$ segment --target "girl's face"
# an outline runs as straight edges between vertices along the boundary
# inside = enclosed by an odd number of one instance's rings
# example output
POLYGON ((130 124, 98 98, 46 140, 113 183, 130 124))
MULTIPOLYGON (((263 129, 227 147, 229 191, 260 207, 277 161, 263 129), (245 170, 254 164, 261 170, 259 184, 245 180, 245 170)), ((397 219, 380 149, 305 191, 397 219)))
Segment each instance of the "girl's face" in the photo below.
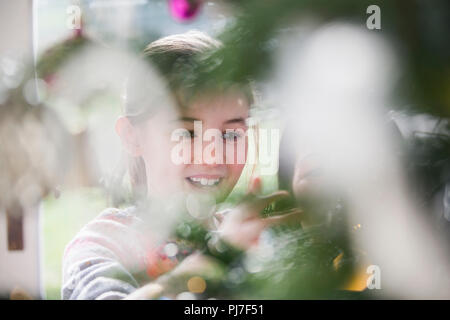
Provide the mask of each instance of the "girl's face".
MULTIPOLYGON (((217 202, 224 200, 232 190, 239 178, 245 165, 248 145, 247 130, 247 120, 249 116, 249 106, 244 94, 229 92, 225 94, 218 94, 204 95, 196 99, 186 108, 178 112, 171 110, 162 110, 141 124, 129 127, 136 149, 131 148, 132 156, 140 156, 144 159, 146 170, 148 193, 153 196, 166 196, 178 191, 201 193, 206 193, 214 196, 217 202)), ((120 135, 120 124, 117 129, 120 135)), ((119 121, 125 121, 122 117, 119 121)))

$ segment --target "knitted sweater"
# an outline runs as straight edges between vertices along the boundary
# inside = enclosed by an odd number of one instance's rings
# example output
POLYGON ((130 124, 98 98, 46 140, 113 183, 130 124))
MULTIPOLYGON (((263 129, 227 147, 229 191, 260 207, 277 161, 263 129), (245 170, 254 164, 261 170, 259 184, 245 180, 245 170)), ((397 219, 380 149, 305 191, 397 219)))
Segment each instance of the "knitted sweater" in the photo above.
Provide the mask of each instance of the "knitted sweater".
POLYGON ((61 291, 62 299, 122 299, 141 286, 155 279, 162 274, 170 270, 177 264, 180 257, 189 254, 188 250, 183 250, 178 256, 168 257, 164 252, 164 247, 169 241, 157 244, 152 241, 145 229, 144 222, 135 214, 136 210, 133 206, 122 210, 111 208, 105 210, 92 221, 85 226, 65 248, 63 259, 63 283, 61 291))

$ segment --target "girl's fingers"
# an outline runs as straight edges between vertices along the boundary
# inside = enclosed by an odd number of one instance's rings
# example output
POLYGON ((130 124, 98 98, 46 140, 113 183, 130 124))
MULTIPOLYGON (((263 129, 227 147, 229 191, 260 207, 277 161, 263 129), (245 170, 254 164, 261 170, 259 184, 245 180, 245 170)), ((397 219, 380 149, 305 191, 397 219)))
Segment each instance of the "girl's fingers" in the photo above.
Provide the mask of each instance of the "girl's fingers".
POLYGON ((273 217, 277 216, 286 215, 291 213, 300 212, 304 212, 299 208, 293 208, 289 209, 280 211, 276 211, 272 212, 270 216, 273 217))
POLYGON ((253 195, 257 195, 261 192, 262 186, 262 182, 260 177, 255 177, 257 178, 252 179, 251 183, 250 181, 249 189, 248 193, 253 195))
POLYGON ((298 209, 294 209, 289 213, 281 215, 268 217, 261 220, 264 222, 265 226, 269 226, 283 224, 297 224, 295 225, 301 224, 302 221, 304 217, 303 212, 302 210, 298 209))
POLYGON ((281 190, 282 191, 277 191, 269 195, 265 196, 256 197, 250 200, 249 206, 255 211, 259 212, 258 213, 268 206, 274 202, 278 201, 281 199, 285 198, 290 195, 287 191, 281 190))
POLYGON ((262 188, 262 183, 261 178, 257 177, 256 178, 252 178, 248 186, 248 189, 241 201, 241 203, 245 203, 253 199, 258 196, 259 193, 260 195, 262 188))
POLYGON ((289 196, 289 193, 286 191, 278 191, 266 196, 260 196, 248 195, 244 200, 239 206, 239 211, 241 215, 240 218, 242 219, 246 219, 255 217, 259 217, 262 210, 272 203, 289 196))

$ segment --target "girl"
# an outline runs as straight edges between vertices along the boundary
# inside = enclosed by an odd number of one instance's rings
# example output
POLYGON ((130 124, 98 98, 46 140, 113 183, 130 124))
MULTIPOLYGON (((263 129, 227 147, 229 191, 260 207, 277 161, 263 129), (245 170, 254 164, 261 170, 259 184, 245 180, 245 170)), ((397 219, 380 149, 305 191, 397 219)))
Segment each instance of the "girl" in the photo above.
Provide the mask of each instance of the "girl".
MULTIPOLYGON (((246 87, 215 85, 211 91, 193 92, 188 80, 202 56, 219 47, 218 42, 199 32, 189 32, 185 34, 166 37, 151 43, 143 53, 164 79, 171 97, 164 96, 165 87, 160 87, 141 70, 133 70, 126 86, 125 114, 117 120, 116 130, 131 158, 130 175, 133 186, 138 194, 145 195, 153 202, 160 202, 179 192, 213 197, 216 202, 224 201, 237 182, 246 163, 230 161, 229 150, 234 150, 233 160, 243 146, 246 159, 248 141, 246 136, 249 108, 253 101, 251 91, 246 87), (222 148, 208 149, 209 142, 204 142, 196 131, 200 125, 203 132, 221 133, 222 148), (181 164, 178 149, 182 145, 193 151, 190 155, 183 152, 181 164), (227 150, 221 154, 218 149, 227 150)), ((150 285, 136 291, 141 285, 154 281, 177 265, 178 261, 191 253, 189 249, 170 252, 166 244, 155 246, 156 230, 163 232, 158 223, 164 220, 164 208, 153 210, 153 214, 161 215, 151 221, 144 215, 138 215, 135 206, 124 210, 107 209, 82 229, 79 233, 66 247, 63 260, 63 276, 62 299, 110 299, 135 298, 151 298, 157 296, 153 291, 155 287, 150 285)), ((237 212, 246 212, 244 220, 242 214, 232 214, 233 218, 223 223, 223 239, 244 249, 250 245, 269 221, 260 222, 258 215, 259 208, 284 195, 280 193, 252 202, 251 206, 241 207, 237 212)), ((194 268, 201 257, 194 255, 177 266, 178 272, 194 268)), ((259 183, 256 179, 252 191, 259 189, 259 183)))

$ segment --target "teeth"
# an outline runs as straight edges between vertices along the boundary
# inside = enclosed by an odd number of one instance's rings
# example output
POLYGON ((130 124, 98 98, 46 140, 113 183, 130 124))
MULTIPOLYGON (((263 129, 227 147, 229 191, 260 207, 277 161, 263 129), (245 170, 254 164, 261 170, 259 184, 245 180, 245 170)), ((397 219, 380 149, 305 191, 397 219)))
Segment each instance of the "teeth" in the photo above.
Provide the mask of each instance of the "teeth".
POLYGON ((213 186, 219 183, 220 179, 212 179, 202 178, 190 177, 189 180, 193 182, 201 184, 203 186, 213 186))

